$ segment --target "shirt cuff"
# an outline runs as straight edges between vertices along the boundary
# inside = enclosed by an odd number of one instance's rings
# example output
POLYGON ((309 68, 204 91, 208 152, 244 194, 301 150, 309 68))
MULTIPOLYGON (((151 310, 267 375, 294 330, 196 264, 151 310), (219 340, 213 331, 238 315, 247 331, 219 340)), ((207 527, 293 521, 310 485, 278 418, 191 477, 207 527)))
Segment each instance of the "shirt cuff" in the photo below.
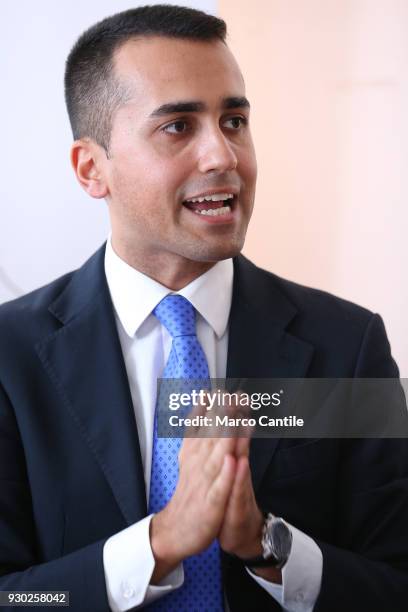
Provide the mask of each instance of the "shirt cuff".
POLYGON ((320 591, 322 575, 323 561, 322 552, 314 540, 285 521, 291 529, 292 535, 292 546, 290 554, 286 563, 282 569, 282 585, 276 584, 256 575, 247 568, 249 573, 257 583, 261 586, 288 612, 312 612, 320 591))
POLYGON ((183 566, 180 564, 157 585, 149 585, 150 580, 155 566, 155 562, 150 543, 150 522, 153 516, 151 515, 112 536, 106 541, 103 551, 103 560, 108 601, 112 612, 124 612, 138 606, 147 604, 181 586, 184 580, 183 566))

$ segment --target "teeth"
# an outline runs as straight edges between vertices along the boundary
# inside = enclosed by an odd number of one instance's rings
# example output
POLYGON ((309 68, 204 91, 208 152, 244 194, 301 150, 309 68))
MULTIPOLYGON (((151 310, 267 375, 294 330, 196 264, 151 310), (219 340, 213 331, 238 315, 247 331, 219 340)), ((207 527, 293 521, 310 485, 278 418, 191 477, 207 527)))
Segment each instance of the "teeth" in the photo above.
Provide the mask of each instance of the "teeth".
POLYGON ((194 211, 198 214, 209 216, 219 216, 231 212, 231 207, 227 205, 227 206, 222 207, 217 209, 210 209, 208 210, 194 211))
POLYGON ((196 202, 199 203, 206 201, 216 201, 232 199, 234 197, 233 194, 225 193, 216 193, 218 194, 206 195, 201 197, 193 198, 185 201, 194 203, 196 202))

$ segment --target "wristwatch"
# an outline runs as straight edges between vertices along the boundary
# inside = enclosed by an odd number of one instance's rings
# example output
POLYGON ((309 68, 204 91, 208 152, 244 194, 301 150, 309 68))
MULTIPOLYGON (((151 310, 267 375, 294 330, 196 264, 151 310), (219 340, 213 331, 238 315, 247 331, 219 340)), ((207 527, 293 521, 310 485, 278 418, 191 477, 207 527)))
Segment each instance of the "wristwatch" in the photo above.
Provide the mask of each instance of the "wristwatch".
POLYGON ((292 532, 286 522, 280 517, 276 517, 272 514, 268 513, 263 527, 261 544, 263 551, 262 555, 247 559, 240 559, 247 567, 273 567, 280 569, 284 566, 290 554, 292 543, 292 532))

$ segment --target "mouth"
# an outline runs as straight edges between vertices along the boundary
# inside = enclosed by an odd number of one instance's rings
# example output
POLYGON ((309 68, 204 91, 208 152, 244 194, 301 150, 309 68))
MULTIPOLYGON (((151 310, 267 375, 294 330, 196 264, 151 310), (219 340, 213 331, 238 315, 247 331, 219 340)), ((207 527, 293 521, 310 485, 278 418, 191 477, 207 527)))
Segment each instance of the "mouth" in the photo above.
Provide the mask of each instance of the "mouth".
POLYGON ((188 199, 183 201, 183 205, 194 213, 203 217, 218 218, 228 218, 231 214, 237 199, 237 195, 227 192, 218 192, 220 193, 206 194, 188 199))

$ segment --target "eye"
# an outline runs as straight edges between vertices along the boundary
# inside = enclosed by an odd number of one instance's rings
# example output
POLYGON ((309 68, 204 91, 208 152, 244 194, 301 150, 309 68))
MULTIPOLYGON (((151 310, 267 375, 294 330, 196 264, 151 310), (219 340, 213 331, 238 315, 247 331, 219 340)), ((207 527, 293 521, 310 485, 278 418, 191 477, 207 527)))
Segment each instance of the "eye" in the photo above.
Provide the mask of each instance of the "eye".
POLYGON ((222 123, 223 127, 237 131, 244 127, 248 124, 248 121, 246 117, 240 116, 235 116, 227 119, 222 123))
POLYGON ((178 120, 168 124, 162 128, 162 131, 167 133, 174 134, 181 134, 187 131, 188 131, 189 127, 186 121, 182 120, 178 120))

